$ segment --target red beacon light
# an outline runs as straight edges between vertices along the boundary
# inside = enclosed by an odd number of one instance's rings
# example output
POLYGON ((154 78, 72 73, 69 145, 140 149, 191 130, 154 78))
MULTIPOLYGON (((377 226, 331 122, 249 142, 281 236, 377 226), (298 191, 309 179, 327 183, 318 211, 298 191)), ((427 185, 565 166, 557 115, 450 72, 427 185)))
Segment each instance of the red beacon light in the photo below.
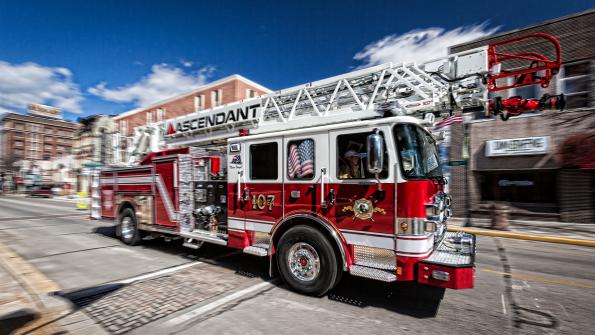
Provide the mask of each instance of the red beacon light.
MULTIPOLYGON (((539 85, 543 88, 548 87, 552 77, 559 72, 561 64, 561 49, 558 40, 549 34, 536 33, 494 43, 488 46, 488 65, 492 73, 486 77, 489 92, 493 92, 531 85, 539 85), (527 44, 539 51, 527 51, 519 53, 512 53, 513 50, 526 48, 527 44)), ((489 111, 495 115, 500 115, 502 120, 507 120, 512 116, 516 116, 528 111, 539 110, 563 110, 565 105, 565 99, 563 94, 557 95, 544 94, 540 99, 523 99, 520 95, 504 99, 497 97, 491 100, 489 106, 489 111)))
POLYGON ((249 134, 248 129, 242 128, 240 128, 239 131, 239 136, 248 136, 249 134))

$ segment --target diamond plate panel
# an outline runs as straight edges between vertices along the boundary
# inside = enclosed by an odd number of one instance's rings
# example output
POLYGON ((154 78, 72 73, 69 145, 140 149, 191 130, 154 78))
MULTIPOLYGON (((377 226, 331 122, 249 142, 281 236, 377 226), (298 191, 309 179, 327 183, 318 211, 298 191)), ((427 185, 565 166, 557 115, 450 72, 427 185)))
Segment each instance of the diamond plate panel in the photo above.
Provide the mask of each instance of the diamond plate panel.
POLYGON ((395 253, 393 250, 370 247, 365 246, 353 245, 354 253, 354 263, 358 265, 374 268, 386 270, 396 270, 396 258, 395 253))

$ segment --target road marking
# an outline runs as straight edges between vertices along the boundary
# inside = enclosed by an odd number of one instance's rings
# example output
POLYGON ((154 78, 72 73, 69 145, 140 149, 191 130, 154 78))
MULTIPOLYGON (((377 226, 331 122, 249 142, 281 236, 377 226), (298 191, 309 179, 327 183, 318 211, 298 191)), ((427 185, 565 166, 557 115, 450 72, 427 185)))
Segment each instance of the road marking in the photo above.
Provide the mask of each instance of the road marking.
POLYGON ((15 199, 0 198, 0 203, 10 204, 15 205, 24 205, 33 206, 39 208, 57 209, 70 210, 74 210, 77 208, 74 206, 61 206, 57 204, 46 203, 42 202, 33 201, 30 199, 23 199, 23 201, 15 199))
POLYGON ((502 275, 508 275, 514 278, 524 279, 527 280, 540 282, 550 284, 555 284, 567 286, 571 287, 582 288, 595 289, 595 285, 569 280, 558 279, 548 278, 541 276, 521 274, 511 273, 488 269, 480 269, 480 271, 484 272, 497 274, 502 275))
POLYGON ((502 311, 505 316, 507 314, 505 301, 504 294, 501 294, 502 311))
POLYGON ((54 218, 85 217, 89 215, 77 214, 60 214, 58 215, 48 215, 34 216, 12 217, 0 217, 0 222, 17 221, 41 220, 54 218))
POLYGON ((215 309, 232 301, 240 298, 249 294, 268 287, 274 285, 269 282, 262 282, 255 285, 246 288, 221 298, 205 305, 201 306, 197 308, 165 322, 165 326, 168 327, 175 326, 186 322, 206 313, 215 309))
POLYGON ((203 264, 203 262, 198 261, 192 262, 176 266, 171 267, 137 276, 121 280, 118 280, 108 284, 129 284, 138 281, 151 278, 174 272, 200 264, 203 264))

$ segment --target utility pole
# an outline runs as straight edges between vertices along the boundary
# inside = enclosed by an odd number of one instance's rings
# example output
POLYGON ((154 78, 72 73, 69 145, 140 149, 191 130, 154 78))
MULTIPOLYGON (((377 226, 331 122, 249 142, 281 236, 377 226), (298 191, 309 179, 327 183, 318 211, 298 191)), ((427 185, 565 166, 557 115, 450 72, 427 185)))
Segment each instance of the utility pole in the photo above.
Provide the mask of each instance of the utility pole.
POLYGON ((464 227, 468 227, 472 226, 471 217, 471 197, 469 177, 470 175, 469 169, 470 169, 471 144, 470 135, 470 124, 473 119, 473 114, 464 114, 463 117, 463 123, 464 139, 462 153, 462 157, 465 162, 464 172, 465 198, 465 219, 463 225, 464 227))

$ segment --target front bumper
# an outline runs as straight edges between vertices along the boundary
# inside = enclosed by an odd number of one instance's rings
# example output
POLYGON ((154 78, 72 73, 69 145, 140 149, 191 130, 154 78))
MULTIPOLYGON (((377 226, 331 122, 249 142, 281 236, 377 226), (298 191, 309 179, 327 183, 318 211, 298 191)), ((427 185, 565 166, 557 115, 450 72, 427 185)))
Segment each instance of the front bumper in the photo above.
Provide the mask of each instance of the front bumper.
POLYGON ((475 256, 475 235, 458 232, 446 232, 444 236, 432 254, 427 258, 421 261, 417 265, 417 280, 419 283, 446 288, 457 289, 473 288, 474 284, 475 256))

